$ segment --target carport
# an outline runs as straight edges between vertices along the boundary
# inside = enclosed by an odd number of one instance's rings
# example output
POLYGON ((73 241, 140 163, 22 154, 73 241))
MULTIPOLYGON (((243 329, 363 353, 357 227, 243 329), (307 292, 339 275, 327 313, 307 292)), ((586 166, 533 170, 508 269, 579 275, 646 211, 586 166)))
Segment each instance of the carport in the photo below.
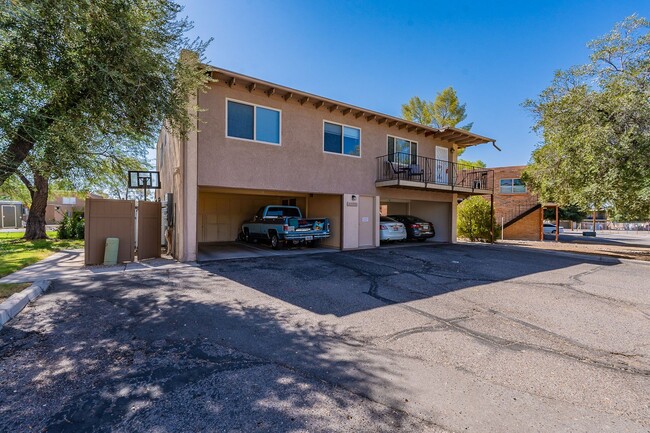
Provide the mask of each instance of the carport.
POLYGON ((417 200, 381 198, 380 214, 384 216, 389 215, 413 215, 433 223, 436 233, 435 237, 430 240, 434 242, 452 242, 452 202, 446 202, 417 200))
POLYGON ((197 224, 198 260, 215 260, 226 258, 254 257, 268 255, 281 255, 332 248, 339 249, 341 245, 341 195, 313 194, 301 192, 215 188, 199 188, 197 224), (280 252, 272 250, 265 245, 251 244, 236 242, 243 222, 254 216, 259 208, 268 205, 283 205, 298 206, 306 217, 328 217, 331 225, 331 237, 321 242, 321 248, 288 249, 280 252))

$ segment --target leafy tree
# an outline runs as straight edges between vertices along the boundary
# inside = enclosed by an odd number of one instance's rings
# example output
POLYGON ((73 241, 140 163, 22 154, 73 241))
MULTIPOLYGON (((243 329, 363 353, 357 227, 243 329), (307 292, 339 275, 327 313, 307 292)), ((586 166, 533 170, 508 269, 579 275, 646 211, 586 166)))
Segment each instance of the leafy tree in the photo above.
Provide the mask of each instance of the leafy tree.
POLYGON ((407 103, 402 105, 402 116, 404 119, 428 126, 433 126, 433 118, 431 110, 432 104, 429 102, 414 95, 407 103))
POLYGON ((87 148, 86 137, 114 136, 139 141, 144 137, 154 137, 164 118, 181 136, 192 127, 193 121, 187 97, 208 80, 199 61, 207 43, 187 40, 185 34, 193 25, 188 20, 177 18, 182 8, 170 0, 40 0, 13 0, 4 2, 0 12, 0 98, 2 109, 0 113, 0 186, 16 171, 36 147, 47 145, 49 150, 42 154, 56 156, 77 152, 84 153, 87 148), (179 55, 183 49, 193 49, 198 55, 179 55))
POLYGON ((3 102, 3 111, 0 117, 0 185, 14 172, 31 193, 31 207, 25 237, 32 240, 45 237, 45 210, 50 182, 63 180, 70 176, 97 176, 110 164, 122 166, 145 151, 148 142, 154 141, 164 118, 183 139, 195 123, 188 97, 204 87, 209 79, 199 59, 207 44, 199 41, 190 41, 184 36, 192 23, 177 17, 182 8, 169 0, 95 0, 91 2, 75 0, 48 0, 40 1, 18 0, 6 3, 0 14, 0 98, 3 102))
MULTIPOLYGON (((455 90, 451 86, 438 93, 430 108, 434 126, 438 128, 451 127, 456 127, 458 124, 466 119, 466 104, 460 104, 455 90)), ((461 129, 472 130, 473 122, 460 126, 461 129)))
MULTIPOLYGON (((457 214, 457 225, 458 235, 471 241, 478 241, 491 242, 491 231, 492 223, 490 211, 490 203, 486 200, 479 196, 474 196, 464 200, 458 205, 457 214)), ((495 229, 494 238, 500 237, 500 228, 495 224, 494 231, 495 229)))
POLYGON ((589 63, 557 72, 551 85, 541 93, 536 100, 528 100, 524 104, 533 114, 536 122, 533 129, 542 135, 543 143, 533 152, 531 163, 524 175, 527 185, 545 201, 558 202, 562 207, 573 203, 584 209, 598 209, 612 205, 616 214, 631 219, 650 218, 650 119, 650 24, 646 19, 633 15, 616 25, 610 33, 587 44, 592 51, 589 63))
MULTIPOLYGON (((460 104, 455 90, 451 86, 446 88, 442 92, 438 92, 434 101, 427 101, 416 96, 412 97, 407 103, 402 105, 402 117, 407 120, 415 122, 435 128, 454 127, 459 123, 466 119, 466 104, 460 104)), ((469 123, 459 128, 470 130, 474 123, 469 123)))
MULTIPOLYGON (((452 86, 445 88, 442 92, 438 92, 434 101, 428 101, 417 96, 412 97, 407 103, 402 105, 402 117, 407 120, 419 123, 428 126, 436 128, 453 127, 466 119, 466 104, 461 104, 452 86)), ((458 159, 458 162, 477 167, 486 167, 485 163, 481 160, 473 161, 458 159)), ((473 122, 471 122, 459 128, 469 130, 473 127, 473 122)), ((458 158, 464 153, 465 149, 461 148, 457 153, 458 158)))
MULTIPOLYGON (((582 210, 576 205, 569 205, 564 207, 560 207, 558 211, 558 215, 560 220, 567 220, 579 223, 585 219, 588 215, 588 213, 582 210)), ((555 208, 546 208, 544 211, 544 219, 551 220, 555 221, 555 208)))
POLYGON ((138 169, 145 164, 148 144, 146 141, 124 140, 118 137, 106 137, 99 133, 94 137, 87 137, 83 153, 71 152, 60 152, 61 148, 48 143, 35 147, 18 170, 17 175, 30 193, 31 204, 25 232, 25 239, 40 239, 46 237, 45 226, 45 215, 50 186, 52 182, 67 189, 89 191, 100 185, 103 180, 121 174, 122 182, 126 182, 127 170, 139 162, 138 169))
POLYGON ((0 199, 18 201, 22 202, 24 205, 29 206, 31 202, 31 198, 29 192, 17 176, 11 176, 4 184, 0 185, 0 199))

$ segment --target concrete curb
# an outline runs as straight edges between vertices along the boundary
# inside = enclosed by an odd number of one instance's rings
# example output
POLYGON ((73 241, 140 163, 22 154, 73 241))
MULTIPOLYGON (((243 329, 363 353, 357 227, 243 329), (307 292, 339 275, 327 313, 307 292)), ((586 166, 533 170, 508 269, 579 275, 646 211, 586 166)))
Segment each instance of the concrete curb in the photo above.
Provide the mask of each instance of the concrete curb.
POLYGON ((10 297, 0 304, 0 330, 3 325, 17 315, 29 302, 34 300, 44 293, 49 288, 50 284, 50 280, 41 280, 35 282, 29 287, 18 293, 14 293, 10 297))
POLYGON ((644 266, 650 266, 650 262, 642 260, 623 258, 602 254, 595 253, 587 254, 589 253, 574 252, 537 248, 524 245, 498 244, 498 243, 493 244, 485 243, 485 247, 512 249, 525 249, 528 251, 535 251, 544 254, 559 256, 563 256, 568 258, 581 259, 587 261, 616 264, 626 263, 644 266))

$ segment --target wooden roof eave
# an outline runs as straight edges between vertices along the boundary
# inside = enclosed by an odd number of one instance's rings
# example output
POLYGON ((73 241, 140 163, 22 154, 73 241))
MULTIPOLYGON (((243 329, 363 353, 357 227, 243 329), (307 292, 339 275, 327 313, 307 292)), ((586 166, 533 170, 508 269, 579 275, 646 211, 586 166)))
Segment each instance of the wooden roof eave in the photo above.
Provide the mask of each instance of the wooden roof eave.
POLYGON ((217 75, 216 79, 231 87, 241 86, 251 92, 262 91, 269 97, 275 94, 287 101, 292 98, 302 105, 310 101, 316 109, 326 106, 331 111, 339 111, 345 115, 352 113, 355 118, 364 118, 369 121, 375 120, 379 123, 385 123, 388 127, 397 126, 399 130, 406 129, 417 134, 424 133, 425 137, 431 137, 458 145, 458 147, 467 147, 486 143, 495 142, 495 140, 475 134, 465 130, 450 127, 438 129, 396 117, 344 103, 268 82, 212 66, 206 64, 206 69, 212 74, 217 75))

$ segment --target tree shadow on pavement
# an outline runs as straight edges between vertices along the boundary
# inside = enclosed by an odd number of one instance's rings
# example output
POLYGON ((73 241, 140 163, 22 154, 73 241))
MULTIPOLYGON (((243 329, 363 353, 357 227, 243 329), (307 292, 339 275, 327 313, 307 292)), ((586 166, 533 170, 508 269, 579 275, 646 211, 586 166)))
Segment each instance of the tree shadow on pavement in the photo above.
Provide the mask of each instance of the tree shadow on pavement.
POLYGON ((50 291, 0 331, 0 431, 78 432, 83 431, 366 431, 423 430, 431 426, 402 412, 403 398, 395 396, 385 405, 372 402, 377 388, 400 392, 390 384, 390 377, 400 371, 387 357, 380 366, 369 356, 346 354, 344 349, 362 344, 326 323, 295 323, 287 310, 266 305, 220 300, 220 292, 229 290, 229 279, 196 269, 142 272, 138 274, 106 275, 54 283, 50 291), (232 339, 246 342, 243 347, 231 348, 232 339), (334 378, 335 387, 323 381, 323 377, 334 378))

